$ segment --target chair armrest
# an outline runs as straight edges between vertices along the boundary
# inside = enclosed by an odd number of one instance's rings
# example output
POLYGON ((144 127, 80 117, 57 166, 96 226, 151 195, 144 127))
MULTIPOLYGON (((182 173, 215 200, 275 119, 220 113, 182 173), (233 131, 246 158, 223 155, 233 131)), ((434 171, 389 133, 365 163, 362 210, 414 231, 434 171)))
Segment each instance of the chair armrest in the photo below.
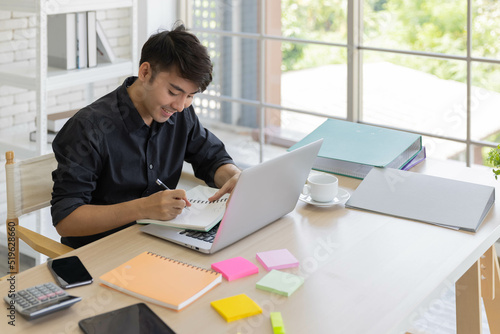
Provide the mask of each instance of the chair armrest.
POLYGON ((26 228, 18 225, 16 229, 17 236, 32 248, 38 252, 43 254, 51 258, 55 258, 59 256, 67 253, 73 250, 73 248, 60 243, 26 228))

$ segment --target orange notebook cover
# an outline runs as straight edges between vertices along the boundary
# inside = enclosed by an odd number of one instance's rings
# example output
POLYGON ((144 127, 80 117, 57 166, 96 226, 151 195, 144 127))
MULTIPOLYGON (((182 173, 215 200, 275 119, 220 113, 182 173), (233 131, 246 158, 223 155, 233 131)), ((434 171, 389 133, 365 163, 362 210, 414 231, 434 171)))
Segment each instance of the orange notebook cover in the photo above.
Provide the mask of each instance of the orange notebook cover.
POLYGON ((151 252, 144 252, 105 274, 100 277, 101 284, 105 285, 149 302, 176 310, 180 310, 193 302, 209 290, 221 283, 223 277, 219 273, 174 260, 151 252))

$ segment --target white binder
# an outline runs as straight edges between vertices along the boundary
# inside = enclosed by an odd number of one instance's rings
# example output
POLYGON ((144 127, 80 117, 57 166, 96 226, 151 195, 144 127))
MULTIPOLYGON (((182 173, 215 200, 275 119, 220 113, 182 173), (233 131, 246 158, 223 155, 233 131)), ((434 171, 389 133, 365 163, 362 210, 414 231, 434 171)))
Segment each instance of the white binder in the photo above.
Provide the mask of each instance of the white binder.
POLYGON ((346 207, 356 208, 419 221, 472 232, 476 232, 495 200, 495 191, 494 187, 433 176, 389 168, 373 168, 361 183, 346 203, 346 207))

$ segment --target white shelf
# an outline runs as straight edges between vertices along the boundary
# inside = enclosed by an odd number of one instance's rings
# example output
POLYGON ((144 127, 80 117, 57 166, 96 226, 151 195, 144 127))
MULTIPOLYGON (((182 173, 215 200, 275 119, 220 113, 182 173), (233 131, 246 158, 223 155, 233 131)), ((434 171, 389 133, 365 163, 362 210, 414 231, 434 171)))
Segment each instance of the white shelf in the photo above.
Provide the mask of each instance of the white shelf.
MULTIPOLYGON (((39 135, 36 143, 29 143, 25 145, 23 140, 19 142, 9 135, 5 135, 3 130, 0 140, 0 148, 10 147, 27 153, 42 154, 48 151, 46 142, 47 132, 47 93, 56 89, 88 84, 87 88, 89 92, 92 84, 96 82, 114 78, 118 78, 134 74, 138 58, 137 49, 137 0, 68 0, 64 1, 50 0, 0 0, 0 10, 27 12, 36 15, 38 24, 36 28, 36 63, 31 65, 19 64, 12 64, 0 67, 0 85, 8 85, 36 91, 37 115, 36 131, 39 135), (130 8, 131 40, 130 46, 131 54, 130 59, 120 59, 115 62, 106 64, 100 64, 96 67, 83 69, 69 70, 47 67, 47 15, 75 12, 80 12, 113 9, 117 8, 130 8)), ((29 141, 29 132, 25 136, 29 141)))
POLYGON ((0 5, 0 10, 15 11, 37 13, 42 4, 45 8, 45 14, 50 15, 65 13, 78 12, 118 8, 133 7, 133 0, 69 0, 65 1, 43 0, 1 0, 0 5))
MULTIPOLYGON (((23 160, 29 158, 34 157, 38 155, 36 142, 30 141, 29 137, 30 135, 29 131, 15 131, 10 130, 2 132, 2 139, 0 139, 0 150, 1 154, 5 154, 5 152, 13 150, 15 154, 16 160, 23 160)), ((45 150, 47 153, 52 151, 51 144, 46 143, 45 150)))
MULTIPOLYGON (((120 59, 113 63, 104 63, 92 68, 69 70, 70 71, 57 68, 48 67, 46 87, 48 91, 84 84, 92 83, 101 80, 105 80, 133 74, 134 65, 131 60, 120 59)), ((14 65, 0 66, 0 84, 8 85, 33 90, 37 89, 36 73, 35 65, 31 66, 25 65, 14 65)))

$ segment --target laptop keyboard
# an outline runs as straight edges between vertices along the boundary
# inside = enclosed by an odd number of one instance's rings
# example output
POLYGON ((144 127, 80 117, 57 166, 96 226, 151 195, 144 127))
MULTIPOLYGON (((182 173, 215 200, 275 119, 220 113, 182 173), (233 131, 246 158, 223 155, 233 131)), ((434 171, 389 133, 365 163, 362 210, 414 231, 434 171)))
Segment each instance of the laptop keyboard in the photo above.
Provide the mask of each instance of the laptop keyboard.
POLYGON ((213 241, 217 232, 220 223, 217 223, 211 230, 206 232, 194 230, 184 230, 179 233, 182 234, 186 236, 204 241, 211 243, 213 243, 213 241))

